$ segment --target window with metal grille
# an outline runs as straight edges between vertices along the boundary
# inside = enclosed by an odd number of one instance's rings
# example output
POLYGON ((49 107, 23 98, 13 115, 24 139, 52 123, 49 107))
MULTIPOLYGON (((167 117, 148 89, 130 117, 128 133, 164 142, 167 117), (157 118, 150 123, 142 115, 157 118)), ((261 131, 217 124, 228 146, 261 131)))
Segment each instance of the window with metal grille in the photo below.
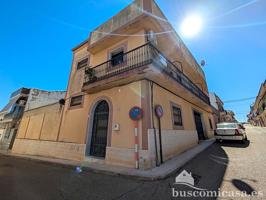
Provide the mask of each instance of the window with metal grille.
POLYGON ((172 106, 173 122, 174 127, 181 127, 183 126, 182 115, 181 108, 180 108, 176 106, 172 106))
POLYGON ((86 58, 82 60, 77 63, 77 69, 80 69, 87 66, 88 62, 88 58, 86 58))
POLYGON ((82 104, 83 96, 81 95, 77 96, 71 98, 70 107, 77 106, 78 106, 82 104))
POLYGON ((120 52, 112 53, 111 56, 111 62, 112 66, 116 66, 122 64, 124 61, 124 51, 118 51, 120 52))

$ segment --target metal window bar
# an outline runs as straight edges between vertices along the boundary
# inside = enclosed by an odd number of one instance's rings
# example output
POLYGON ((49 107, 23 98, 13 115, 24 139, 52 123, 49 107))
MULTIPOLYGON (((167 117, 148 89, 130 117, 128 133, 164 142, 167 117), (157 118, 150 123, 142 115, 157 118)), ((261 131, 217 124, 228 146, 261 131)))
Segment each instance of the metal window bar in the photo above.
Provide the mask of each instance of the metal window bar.
POLYGON ((164 73, 168 75, 180 84, 197 96, 206 103, 210 105, 209 97, 196 85, 184 74, 179 70, 177 66, 167 59, 168 58, 153 45, 151 43, 147 43, 128 52, 123 54, 123 62, 117 65, 113 66, 112 64, 112 60, 109 60, 103 63, 92 68, 87 66, 85 69, 85 80, 84 85, 85 85, 117 75, 145 65, 153 63, 153 65, 164 73))

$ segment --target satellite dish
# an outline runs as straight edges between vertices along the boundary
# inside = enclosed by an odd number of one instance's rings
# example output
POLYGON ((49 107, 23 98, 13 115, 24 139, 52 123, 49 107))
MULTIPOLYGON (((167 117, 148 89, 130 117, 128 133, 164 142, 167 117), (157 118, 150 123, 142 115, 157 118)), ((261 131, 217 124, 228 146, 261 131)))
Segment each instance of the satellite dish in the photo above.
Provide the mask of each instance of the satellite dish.
POLYGON ((205 60, 202 60, 201 62, 201 66, 204 67, 206 64, 205 60))

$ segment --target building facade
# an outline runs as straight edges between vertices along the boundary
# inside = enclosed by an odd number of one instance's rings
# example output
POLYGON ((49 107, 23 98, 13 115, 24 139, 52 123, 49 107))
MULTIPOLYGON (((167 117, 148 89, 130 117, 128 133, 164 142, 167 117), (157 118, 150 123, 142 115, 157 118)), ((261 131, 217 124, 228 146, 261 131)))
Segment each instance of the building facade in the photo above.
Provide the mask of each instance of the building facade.
POLYGON ((190 52, 181 40, 157 5, 153 0, 136 0, 131 4, 109 20, 94 30, 90 35, 88 39, 73 49, 73 59, 64 106, 60 120, 59 131, 48 140, 43 139, 31 140, 31 137, 23 137, 24 132, 20 131, 15 143, 16 147, 14 152, 21 153, 27 148, 27 154, 42 155, 52 155, 59 158, 78 160, 86 162, 95 162, 132 167, 136 167, 136 159, 138 163, 137 168, 147 169, 155 166, 160 146, 158 142, 159 125, 154 110, 156 105, 161 105, 164 113, 160 121, 162 137, 163 160, 167 160, 181 153, 198 144, 198 141, 213 137, 213 130, 214 122, 208 94, 208 89, 204 73, 190 52), (129 116, 129 110, 134 107, 142 108, 143 116, 137 123, 132 121, 129 116), (137 129, 137 140, 135 135, 137 129))
POLYGON ((218 95, 214 93, 210 93, 209 95, 214 117, 215 123, 215 124, 225 122, 237 122, 236 118, 235 117, 235 113, 233 111, 229 110, 225 110, 223 106, 225 105, 218 95))
MULTIPOLYGON (((24 123, 24 113, 29 110, 35 109, 49 104, 58 103, 59 99, 65 98, 65 92, 52 92, 36 89, 32 89, 22 88, 12 93, 9 101, 7 105, 1 110, 0 115, 0 145, 1 149, 12 149, 21 122, 24 123)), ((41 123, 37 123, 37 125, 39 124, 41 123)))
POLYGON ((266 79, 261 85, 258 95, 257 95, 255 103, 251 106, 251 109, 249 115, 246 117, 248 117, 248 121, 253 125, 257 126, 266 127, 266 79))
POLYGON ((217 94, 213 93, 209 93, 210 103, 211 103, 214 119, 215 124, 217 124, 223 122, 224 118, 223 120, 222 114, 223 112, 224 114, 225 110, 223 106, 224 104, 222 100, 221 100, 217 94))
POLYGON ((5 107, 0 111, 0 149, 4 150, 11 149, 18 129, 21 117, 22 117, 26 102, 28 98, 29 92, 30 90, 26 88, 20 88, 11 94, 9 101, 5 107))

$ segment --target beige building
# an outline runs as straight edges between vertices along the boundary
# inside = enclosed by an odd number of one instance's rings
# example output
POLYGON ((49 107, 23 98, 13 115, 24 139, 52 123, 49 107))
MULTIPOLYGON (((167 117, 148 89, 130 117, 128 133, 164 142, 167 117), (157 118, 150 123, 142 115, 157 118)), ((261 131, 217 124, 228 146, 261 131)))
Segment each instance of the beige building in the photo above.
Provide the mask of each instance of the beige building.
MULTIPOLYGON (((135 167, 138 160, 138 167, 144 169, 151 168, 156 165, 156 148, 159 152, 158 122, 154 110, 156 105, 162 106, 165 115, 161 118, 162 148, 164 160, 169 159, 181 153, 198 144, 198 141, 213 137, 213 126, 214 122, 208 94, 208 89, 204 73, 192 55, 159 8, 153 0, 137 0, 106 22, 95 29, 85 41, 73 49, 73 60, 63 109, 59 104, 39 111, 36 115, 46 115, 34 118, 35 122, 30 126, 28 121, 27 114, 24 115, 13 150, 15 152, 35 155, 50 156, 59 158, 126 166, 131 168, 135 167), (129 117, 129 110, 137 106, 143 110, 143 118, 135 124, 129 117), (39 125, 39 121, 43 121, 43 125, 39 125)), ((29 113, 30 117, 35 113, 29 113)))
POLYGON ((258 94, 255 102, 254 105, 251 106, 251 110, 248 116, 248 121, 252 124, 258 126, 266 127, 266 80, 262 83, 258 94))
POLYGON ((215 125, 216 124, 223 122, 224 122, 225 118, 224 120, 223 114, 225 111, 224 106, 223 108, 224 103, 223 102, 219 97, 217 94, 213 93, 209 93, 210 103, 211 104, 214 118, 215 125))

